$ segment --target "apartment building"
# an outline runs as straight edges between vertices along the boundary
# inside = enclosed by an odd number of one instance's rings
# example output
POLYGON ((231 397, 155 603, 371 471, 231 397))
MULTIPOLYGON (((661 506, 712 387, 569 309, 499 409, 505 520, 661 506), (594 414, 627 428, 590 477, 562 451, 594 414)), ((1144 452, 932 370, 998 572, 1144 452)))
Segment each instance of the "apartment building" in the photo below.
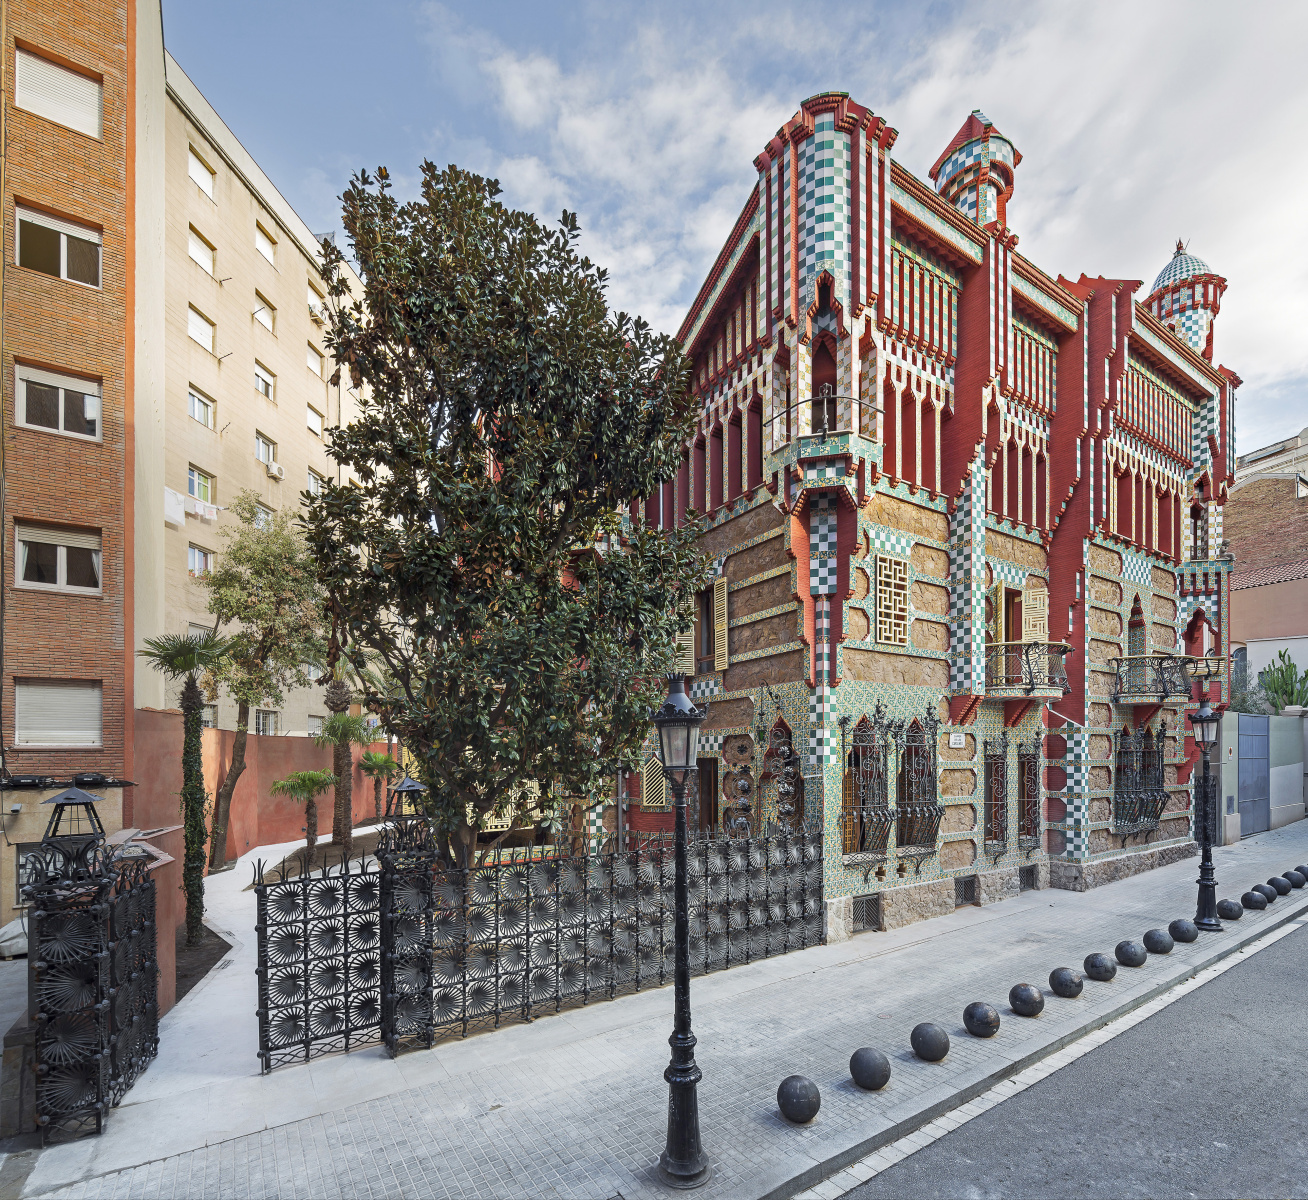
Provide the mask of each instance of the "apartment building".
MULTIPOLYGON (((323 293, 317 239, 168 53, 161 53, 162 78, 154 81, 163 132, 161 162, 142 183, 143 201, 161 208, 163 278, 155 359, 149 436, 157 451, 138 458, 137 644, 152 631, 184 632, 208 623, 206 590, 195 582, 221 555, 228 503, 242 488, 256 491, 269 511, 294 505, 338 470, 324 450, 327 430, 350 416, 350 389, 333 384, 323 341, 323 293)), ((324 715, 321 688, 288 691, 281 708, 264 707, 253 713, 251 733, 315 733, 324 715)), ((136 686, 141 706, 165 707, 173 702, 154 673, 138 667, 136 686)), ((207 712, 206 723, 233 729, 237 705, 221 694, 207 712)))
MULTIPOLYGON (((132 544, 134 203, 131 8, 118 5, 71 6, 45 2, 5 7, 3 44, 3 289, 0 358, 4 397, 0 646, 0 725, 5 767, 15 775, 61 778, 88 771, 121 778, 132 774, 132 544)), ((39 838, 49 811, 39 808, 49 788, 11 794, 3 818, 6 841, 21 845, 39 838)), ((12 851, 0 867, 0 919, 17 899, 12 851)), ((105 791, 104 819, 111 829, 121 821, 121 790, 105 791)))

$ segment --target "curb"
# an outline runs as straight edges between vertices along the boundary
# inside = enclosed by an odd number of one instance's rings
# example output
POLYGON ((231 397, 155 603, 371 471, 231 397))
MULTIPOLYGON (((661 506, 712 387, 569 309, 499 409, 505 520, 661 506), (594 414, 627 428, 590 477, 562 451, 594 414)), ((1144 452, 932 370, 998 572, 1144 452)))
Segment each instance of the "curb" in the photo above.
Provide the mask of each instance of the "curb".
POLYGON ((814 1186, 848 1166, 966 1104, 1005 1080, 1038 1063, 1060 1050, 1146 1004, 1275 930, 1308 913, 1308 894, 1300 893, 1298 904, 1281 912, 1270 922, 1249 930, 1235 941, 1128 999, 1108 1012, 1089 1019, 1075 1030, 1060 1036, 1019 1059, 1000 1064, 990 1074, 963 1087, 946 1098, 924 1107, 900 1121, 804 1170, 760 1195, 756 1200, 789 1200, 796 1194, 814 1186))

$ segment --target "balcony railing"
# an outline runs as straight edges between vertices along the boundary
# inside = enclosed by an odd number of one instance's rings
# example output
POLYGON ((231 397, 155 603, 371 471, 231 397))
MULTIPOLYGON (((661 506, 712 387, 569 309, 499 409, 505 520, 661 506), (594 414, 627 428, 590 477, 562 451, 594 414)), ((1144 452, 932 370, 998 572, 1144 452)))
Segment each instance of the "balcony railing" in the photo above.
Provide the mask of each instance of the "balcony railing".
POLYGON ((1112 833, 1120 835, 1130 835, 1157 829, 1168 798, 1165 790, 1147 789, 1131 792, 1116 794, 1114 798, 1112 833))
POLYGON ((1184 656, 1158 652, 1158 654, 1133 655, 1110 659, 1115 671, 1115 679, 1112 699, 1115 704, 1121 702, 1123 697, 1147 697, 1162 703, 1171 697, 1189 698, 1191 694, 1191 678, 1186 668, 1184 656))
POLYGON ((1036 692, 1056 692, 1062 696, 1071 691, 1062 659, 1071 649, 1070 645, 1063 643, 1032 642, 997 642, 987 645, 986 687, 988 692, 1006 689, 1019 690, 1029 694, 1036 692))
POLYGON ((889 834, 896 817, 896 809, 882 806, 846 808, 841 813, 842 847, 844 855, 864 855, 882 858, 887 856, 889 834))
POLYGON ((907 804, 898 807, 897 848, 907 854, 931 854, 937 847, 940 824, 943 816, 943 808, 937 804, 907 804))

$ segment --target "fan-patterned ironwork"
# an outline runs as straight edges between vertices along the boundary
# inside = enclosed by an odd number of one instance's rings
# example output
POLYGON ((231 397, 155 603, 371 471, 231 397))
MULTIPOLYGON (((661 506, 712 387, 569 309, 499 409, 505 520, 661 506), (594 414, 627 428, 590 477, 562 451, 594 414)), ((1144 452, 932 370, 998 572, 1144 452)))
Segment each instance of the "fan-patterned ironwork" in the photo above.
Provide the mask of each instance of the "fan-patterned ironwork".
MULTIPOLYGON (((581 1004, 668 983, 672 978, 674 846, 669 834, 640 835, 621 850, 586 855, 558 854, 549 846, 500 850, 495 860, 464 870, 443 863, 423 824, 416 819, 395 824, 378 848, 379 870, 335 870, 273 883, 256 877, 259 908, 260 1052, 265 1069, 381 1039, 391 1054, 581 1004), (331 884, 339 900, 320 889, 331 884)), ((816 823, 765 838, 734 838, 714 832, 692 836, 689 855, 692 972, 703 973, 817 944, 822 940, 822 832, 816 823)))

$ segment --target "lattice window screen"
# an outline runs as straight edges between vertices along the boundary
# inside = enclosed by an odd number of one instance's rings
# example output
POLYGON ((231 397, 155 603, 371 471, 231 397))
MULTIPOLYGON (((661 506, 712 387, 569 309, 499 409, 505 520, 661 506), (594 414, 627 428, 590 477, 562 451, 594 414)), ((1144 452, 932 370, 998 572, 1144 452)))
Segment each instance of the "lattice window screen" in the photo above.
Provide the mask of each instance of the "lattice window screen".
POLYGON ((877 584, 876 615, 878 642, 895 645, 908 645, 909 588, 908 583, 908 561, 883 555, 877 555, 876 560, 877 584))
POLYGON ((662 766, 656 755, 649 755, 644 761, 641 774, 641 806, 646 809, 655 808, 666 808, 668 804, 665 778, 662 766))
POLYGON ((674 670, 689 675, 695 674, 695 657, 694 632, 693 628, 676 635, 674 670))
POLYGON ((714 581, 713 590, 714 653, 714 671, 725 671, 729 664, 728 631, 728 582, 724 577, 714 581))
POLYGON ((1022 631, 1021 640, 1027 642, 1048 642, 1048 614, 1049 598, 1047 588, 1040 584, 1024 588, 1022 599, 1022 631))

